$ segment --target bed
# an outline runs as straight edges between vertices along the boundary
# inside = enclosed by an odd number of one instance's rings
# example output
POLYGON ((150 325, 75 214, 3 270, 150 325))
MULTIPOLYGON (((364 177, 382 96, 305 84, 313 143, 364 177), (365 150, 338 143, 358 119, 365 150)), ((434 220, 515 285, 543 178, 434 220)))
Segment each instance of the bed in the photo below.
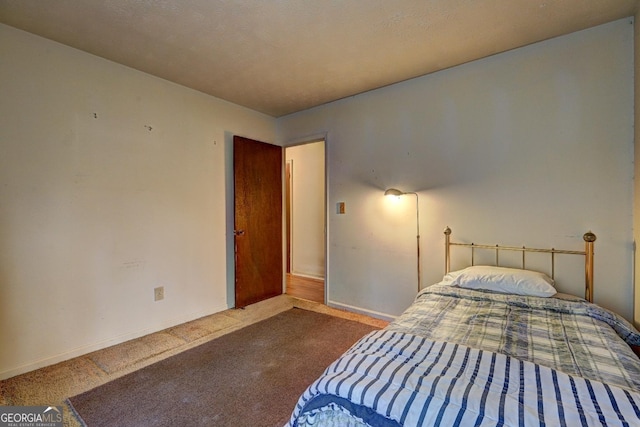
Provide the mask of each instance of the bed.
POLYGON ((640 345, 640 334, 629 322, 612 312, 593 304, 593 266, 595 234, 585 233, 585 251, 526 248, 451 242, 451 229, 445 229, 445 274, 442 281, 420 291, 413 304, 386 328, 366 335, 331 365, 301 396, 291 416, 288 426, 496 426, 640 425, 640 361, 631 347, 640 345), (556 253, 584 256, 585 298, 556 294, 554 276, 556 253), (551 274, 527 269, 525 254, 532 252, 550 254, 551 274), (471 264, 465 268, 450 272, 451 248, 459 246, 471 248, 471 264), (500 254, 504 251, 522 251, 522 265, 517 268, 500 266, 500 254), (495 264, 477 265, 474 258, 477 250, 495 250, 495 264))

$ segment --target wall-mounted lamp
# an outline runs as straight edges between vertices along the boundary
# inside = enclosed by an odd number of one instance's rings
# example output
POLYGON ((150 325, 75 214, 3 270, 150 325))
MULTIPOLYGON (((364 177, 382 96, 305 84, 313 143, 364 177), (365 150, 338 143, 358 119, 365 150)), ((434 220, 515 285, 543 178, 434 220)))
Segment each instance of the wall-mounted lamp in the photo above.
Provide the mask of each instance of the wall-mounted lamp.
POLYGON ((404 192, 394 188, 389 188, 384 193, 385 196, 395 196, 397 197, 405 195, 415 195, 416 199, 416 214, 417 236, 416 234, 417 242, 417 265, 418 287, 418 293, 421 289, 421 279, 420 256, 420 242, 419 219, 419 200, 417 192, 404 192))

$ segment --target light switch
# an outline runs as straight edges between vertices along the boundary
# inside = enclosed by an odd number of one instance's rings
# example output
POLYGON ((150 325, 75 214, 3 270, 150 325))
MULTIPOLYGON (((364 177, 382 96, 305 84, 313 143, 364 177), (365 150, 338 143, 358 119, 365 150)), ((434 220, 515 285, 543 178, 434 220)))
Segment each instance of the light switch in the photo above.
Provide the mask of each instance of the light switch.
POLYGON ((345 202, 338 202, 337 205, 337 213, 340 214, 345 214, 345 202))

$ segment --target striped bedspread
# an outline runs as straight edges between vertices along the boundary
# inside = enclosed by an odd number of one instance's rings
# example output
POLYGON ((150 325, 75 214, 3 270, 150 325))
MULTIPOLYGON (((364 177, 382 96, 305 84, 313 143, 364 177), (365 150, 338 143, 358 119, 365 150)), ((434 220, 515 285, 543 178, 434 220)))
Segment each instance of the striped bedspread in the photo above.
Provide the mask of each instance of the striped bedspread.
POLYGON ((629 322, 612 312, 578 298, 571 300, 524 296, 466 289, 444 285, 433 285, 419 293, 414 303, 397 319, 388 326, 389 330, 410 333, 434 340, 453 342, 476 348, 504 354, 550 367, 566 373, 631 389, 640 390, 640 361, 627 344, 640 345, 640 335, 629 322))
POLYGON ((626 343, 640 345, 640 335, 627 321, 611 312, 577 298, 572 300, 520 296, 434 285, 422 291, 408 310, 385 329, 367 335, 336 361, 302 395, 289 422, 289 426, 486 426, 563 426, 618 425, 640 426, 640 362, 626 343))
POLYGON ((640 425, 640 393, 566 374, 550 368, 497 353, 472 348, 458 344, 430 340, 412 334, 383 330, 370 333, 353 346, 349 351, 327 368, 324 374, 310 386, 300 399, 290 421, 289 426, 495 426, 597 426, 610 425, 631 426, 640 425))

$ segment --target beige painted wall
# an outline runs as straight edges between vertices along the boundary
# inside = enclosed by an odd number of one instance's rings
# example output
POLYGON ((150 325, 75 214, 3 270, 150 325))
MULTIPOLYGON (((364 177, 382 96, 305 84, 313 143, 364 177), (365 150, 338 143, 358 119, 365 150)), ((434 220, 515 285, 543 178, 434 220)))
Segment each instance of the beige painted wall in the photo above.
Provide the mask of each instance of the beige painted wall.
POLYGON ((275 139, 275 119, 0 24, 0 254, 0 379, 228 308, 226 249, 226 198, 230 138, 233 133, 269 142, 275 139), (153 288, 164 285, 165 300, 154 303, 153 288))
MULTIPOLYGON (((596 234, 595 301, 631 319, 633 315, 633 121, 633 20, 623 20, 542 42, 281 118, 278 122, 279 140, 286 141, 314 134, 326 134, 328 173, 328 302, 333 305, 388 318, 400 314, 411 302, 416 294, 415 199, 407 197, 393 206, 382 196, 385 188, 393 187, 420 193, 423 285, 438 282, 443 274, 443 228, 450 225, 457 240, 583 250, 582 234, 590 229, 596 234), (344 200, 348 207, 346 215, 336 215, 331 207, 344 200)), ((568 293, 583 294, 584 281, 568 279, 569 272, 559 272, 559 288, 568 293)), ((572 265, 580 276, 581 265, 572 265)))
POLYGON ((291 244, 291 273, 320 278, 324 278, 325 270, 325 238, 324 234, 325 222, 325 154, 324 141, 320 141, 286 148, 286 160, 292 165, 292 169, 291 244))

